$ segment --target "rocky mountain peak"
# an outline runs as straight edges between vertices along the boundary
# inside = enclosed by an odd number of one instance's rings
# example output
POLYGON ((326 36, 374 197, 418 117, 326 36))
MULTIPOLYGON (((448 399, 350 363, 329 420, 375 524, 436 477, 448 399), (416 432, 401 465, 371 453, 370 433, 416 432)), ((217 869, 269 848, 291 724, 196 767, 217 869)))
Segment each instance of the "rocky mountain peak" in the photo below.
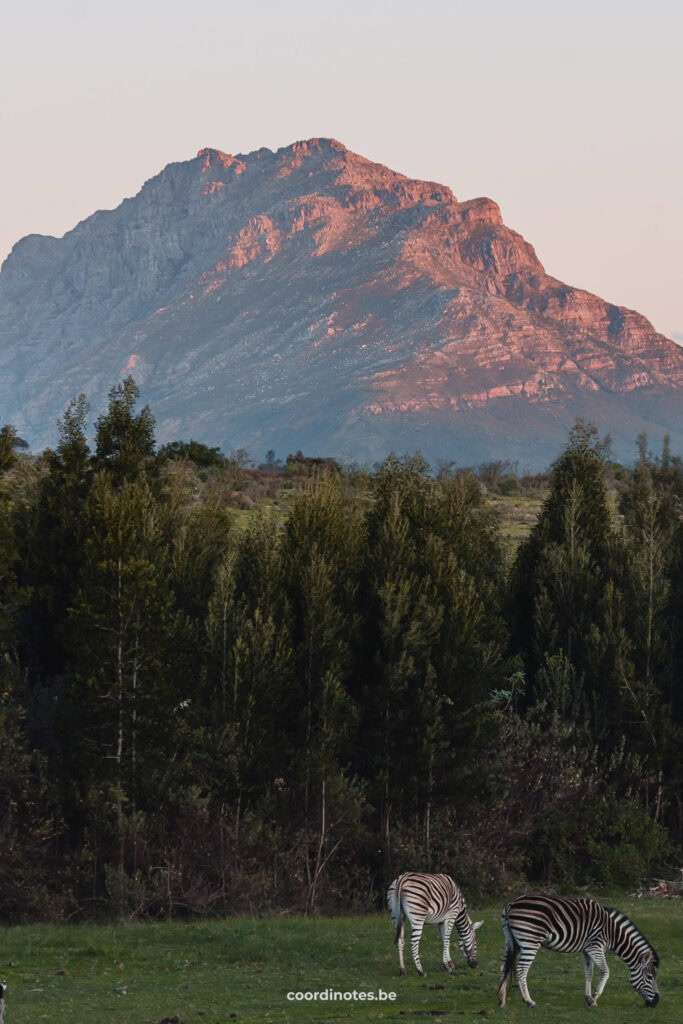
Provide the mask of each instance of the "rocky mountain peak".
POLYGON ((624 452, 642 429, 682 439, 683 350, 663 337, 640 315, 547 276, 531 245, 504 223, 498 204, 485 197, 459 202, 447 186, 411 178, 350 151, 334 139, 319 138, 236 156, 207 146, 192 160, 170 164, 115 210, 96 212, 60 239, 32 235, 18 243, 0 273, 0 420, 13 422, 36 448, 55 441, 55 423, 71 396, 85 390, 98 411, 113 383, 131 368, 158 420, 160 441, 191 436, 229 448, 321 451, 362 460, 420 446, 428 457, 464 460, 516 456, 536 465, 552 457, 576 415, 591 419, 618 439, 624 452))

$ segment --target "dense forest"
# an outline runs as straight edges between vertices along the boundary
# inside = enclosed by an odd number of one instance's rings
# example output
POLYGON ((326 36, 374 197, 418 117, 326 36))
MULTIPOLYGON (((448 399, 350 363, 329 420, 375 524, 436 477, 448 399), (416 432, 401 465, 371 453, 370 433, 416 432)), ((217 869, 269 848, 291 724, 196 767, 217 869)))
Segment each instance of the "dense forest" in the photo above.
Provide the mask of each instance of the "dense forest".
MULTIPOLYGON (((476 899, 535 884, 563 889, 632 886, 679 863, 683 831, 683 463, 667 449, 653 456, 643 435, 634 444, 634 467, 615 466, 595 429, 578 422, 546 476, 540 514, 525 540, 511 550, 487 493, 485 468, 429 467, 420 455, 388 458, 372 471, 294 455, 284 467, 269 453, 262 479, 278 476, 288 500, 263 500, 244 512, 245 456, 182 441, 156 449, 153 417, 130 377, 112 391, 89 448, 89 409, 82 395, 64 411, 56 449, 29 456, 10 425, 0 431, 0 806, 2 917, 5 921, 105 916, 364 909, 381 904, 385 884, 402 869, 447 871, 476 899)), ((510 475, 492 486, 520 487, 510 475)))

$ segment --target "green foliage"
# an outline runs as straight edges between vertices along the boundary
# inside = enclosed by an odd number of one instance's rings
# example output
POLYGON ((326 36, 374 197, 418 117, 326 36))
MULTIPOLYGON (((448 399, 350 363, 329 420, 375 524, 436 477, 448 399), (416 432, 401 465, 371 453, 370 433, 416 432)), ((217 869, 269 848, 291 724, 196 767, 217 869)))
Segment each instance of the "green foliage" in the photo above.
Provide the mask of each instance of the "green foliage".
POLYGON ((432 863, 432 816, 440 805, 458 797, 467 789, 470 778, 467 766, 488 727, 487 716, 476 712, 489 691, 504 680, 507 639, 499 602, 503 579, 503 559, 497 521, 484 506, 480 488, 473 475, 443 475, 434 483, 421 456, 400 460, 392 455, 378 470, 371 484, 372 504, 367 515, 360 592, 365 650, 359 697, 364 713, 362 728, 369 741, 361 765, 372 782, 372 794, 377 807, 387 875, 393 871, 392 832, 401 820, 413 820, 423 863, 432 863))
POLYGON ((672 460, 666 444, 660 458, 656 459, 647 452, 647 439, 642 434, 639 442, 640 458, 620 497, 620 510, 624 519, 628 554, 633 567, 629 597, 629 628, 634 639, 634 656, 636 672, 646 686, 651 686, 654 677, 666 680, 666 689, 671 696, 672 648, 667 634, 678 576, 676 541, 681 528, 683 505, 683 468, 678 460, 672 460))
POLYGON ((208 468, 224 465, 227 461, 226 457, 221 453, 219 447, 211 447, 191 439, 189 442, 179 441, 170 442, 160 447, 157 454, 160 460, 166 460, 187 459, 193 462, 197 467, 208 468))
MULTIPOLYGON (((652 875, 673 859, 673 851, 663 828, 653 820, 640 801, 632 797, 615 800, 614 793, 607 792, 594 808, 593 827, 582 832, 588 863, 584 879, 586 883, 620 890, 629 887, 652 875)), ((586 884, 581 880, 577 879, 577 884, 586 884)))
POLYGON ((338 472, 340 468, 336 460, 329 458, 314 457, 306 456, 300 450, 295 453, 287 456, 285 464, 285 471, 290 474, 301 475, 311 477, 319 473, 331 473, 338 472))
POLYGON ((677 840, 683 841, 682 795, 683 791, 683 704, 680 684, 683 668, 683 467, 680 458, 671 455, 666 437, 659 458, 648 451, 646 435, 638 438, 639 461, 621 491, 619 505, 624 521, 626 546, 631 570, 627 595, 626 628, 631 639, 633 668, 625 684, 634 725, 632 732, 638 747, 648 754, 649 768, 645 782, 647 802, 653 793, 656 819, 674 824, 677 840))
POLYGON ((54 793, 49 785, 44 758, 37 752, 30 749, 24 732, 26 679, 15 659, 9 653, 0 651, 0 840, 3 852, 0 861, 0 885, 3 895, 2 912, 4 921, 15 922, 29 917, 50 919, 61 911, 64 899, 53 891, 54 876, 50 875, 50 858, 52 842, 60 831, 59 813, 53 801, 54 793))
POLYGON ((156 505, 147 481, 141 477, 116 488, 107 472, 96 474, 86 505, 84 555, 79 588, 71 610, 72 662, 64 727, 70 731, 67 763, 74 783, 68 812, 72 829, 89 823, 89 846, 101 861, 112 857, 119 874, 138 858, 136 813, 154 808, 164 799, 168 757, 175 744, 167 726, 180 699, 170 660, 175 614, 162 570, 161 541, 156 505), (111 813, 101 818, 101 827, 93 828, 92 803, 96 793, 96 802, 110 806, 111 813))
POLYGON ((14 451, 16 440, 16 430, 10 425, 5 425, 0 430, 0 475, 12 468, 16 461, 16 457, 14 451))
POLYGON ((97 469, 105 469, 112 474, 117 486, 141 473, 150 462, 154 454, 154 420, 147 405, 136 415, 134 409, 139 396, 139 390, 132 376, 110 390, 108 412, 100 416, 96 423, 96 449, 94 464, 97 469))
MULTIPOLYGON (((489 826, 502 834, 516 837, 524 875, 535 884, 571 887, 594 885, 610 887, 637 886, 642 879, 664 869, 674 853, 664 830, 656 823, 634 794, 642 769, 642 763, 622 746, 605 761, 593 744, 585 725, 570 722, 562 716, 561 708, 540 704, 524 717, 508 711, 502 724, 500 751, 491 769, 497 779, 503 780, 489 826)), ((548 664, 548 671, 562 676, 562 682, 572 684, 567 662, 548 664)), ((495 863, 495 845, 489 850, 489 863, 495 863)))
POLYGON ((274 454, 264 474, 248 468, 246 452, 224 456, 195 442, 174 442, 155 457, 154 422, 130 377, 112 390, 91 454, 86 438, 87 401, 76 397, 61 418, 59 445, 36 460, 21 454, 0 482, 0 734, 0 777, 8 797, 0 821, 7 844, 3 879, 11 918, 59 913, 146 916, 286 908, 311 914, 332 907, 362 908, 382 901, 382 888, 399 870, 419 868, 452 872, 470 893, 485 894, 529 885, 633 885, 673 857, 664 835, 681 840, 683 703, 677 685, 683 661, 683 540, 680 463, 667 449, 656 459, 643 441, 636 469, 613 469, 594 431, 579 424, 550 472, 548 499, 510 571, 492 494, 518 480, 499 462, 463 472, 445 464, 435 476, 421 455, 389 458, 372 472, 344 469, 327 459, 289 458, 287 499, 234 516, 234 504, 250 505, 256 481, 277 487, 274 454), (609 488, 618 489, 620 520, 609 488))
POLYGON ((9 652, 13 647, 16 638, 15 625, 18 608, 18 601, 16 577, 16 566, 18 555, 12 521, 12 505, 11 494, 0 480, 0 657, 9 652))
POLYGON ((63 672, 68 655, 65 632, 69 608, 73 602, 80 574, 83 555, 85 522, 84 510, 92 479, 92 465, 85 432, 88 405, 85 396, 81 395, 70 403, 59 423, 60 441, 55 451, 47 450, 43 457, 43 472, 38 481, 33 500, 17 507, 14 514, 19 560, 18 576, 24 599, 23 620, 24 659, 43 679, 53 679, 63 672))
POLYGON ((630 673, 630 647, 624 622, 624 599, 626 558, 622 539, 612 522, 605 484, 604 447, 593 431, 577 423, 566 450, 553 465, 550 492, 537 523, 527 541, 520 546, 510 578, 510 623, 532 685, 529 695, 538 700, 546 700, 555 684, 548 672, 549 660, 561 655, 571 667, 574 683, 573 714, 590 716, 592 732, 608 745, 617 743, 624 727, 623 677, 630 673))
POLYGON ((303 709, 302 734, 295 733, 310 758, 306 771, 313 770, 313 761, 324 774, 326 764, 347 747, 354 710, 346 692, 352 663, 352 638, 359 625, 355 606, 357 591, 354 569, 362 535, 357 515, 345 500, 337 480, 328 477, 312 485, 297 499, 284 527, 281 545, 282 572, 287 604, 286 614, 295 661, 295 674, 301 688, 299 711, 303 709))
POLYGON ((509 475, 502 478, 498 486, 498 491, 500 494, 507 495, 515 494, 519 493, 521 489, 517 477, 509 475))

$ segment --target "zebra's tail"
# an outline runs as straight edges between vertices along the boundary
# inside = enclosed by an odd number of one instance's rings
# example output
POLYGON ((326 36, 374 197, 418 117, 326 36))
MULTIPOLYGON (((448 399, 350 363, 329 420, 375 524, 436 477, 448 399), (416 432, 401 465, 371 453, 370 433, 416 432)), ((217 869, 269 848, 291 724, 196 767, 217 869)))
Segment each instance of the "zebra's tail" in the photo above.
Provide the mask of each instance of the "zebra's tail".
POLYGON ((508 976, 513 969, 520 948, 511 929, 507 915, 508 907, 506 906, 502 914, 502 924, 505 940, 505 952, 501 967, 499 988, 505 984, 508 976))
POLYGON ((405 916, 402 905, 401 898, 401 886, 402 878, 400 875, 396 881, 396 886, 394 894, 394 915, 397 922, 395 933, 394 944, 397 945, 400 938, 405 916))

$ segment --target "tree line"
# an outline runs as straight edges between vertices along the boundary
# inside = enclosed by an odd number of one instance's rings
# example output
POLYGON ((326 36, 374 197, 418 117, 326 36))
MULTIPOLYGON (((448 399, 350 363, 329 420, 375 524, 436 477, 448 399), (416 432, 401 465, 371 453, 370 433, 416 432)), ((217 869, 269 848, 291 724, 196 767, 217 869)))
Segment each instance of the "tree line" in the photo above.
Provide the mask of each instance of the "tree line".
POLYGON ((83 395, 70 404, 59 423, 59 443, 36 458, 17 453, 11 426, 0 431, 0 826, 5 854, 0 861, 4 920, 43 918, 368 908, 381 902, 385 885, 402 869, 451 872, 473 896, 497 895, 518 885, 629 887, 675 860, 683 840, 683 583, 683 464, 665 448, 655 457, 641 436, 633 469, 620 468, 614 497, 608 448, 593 428, 578 422, 549 472, 547 496, 531 533, 512 556, 476 473, 447 466, 434 473, 420 455, 388 458, 371 472, 312 464, 286 506, 258 506, 241 522, 229 503, 243 468, 193 441, 156 448, 152 415, 130 377, 111 391, 107 409, 96 421, 93 450, 87 440, 89 410, 83 395), (188 467, 202 465, 202 487, 188 467))

